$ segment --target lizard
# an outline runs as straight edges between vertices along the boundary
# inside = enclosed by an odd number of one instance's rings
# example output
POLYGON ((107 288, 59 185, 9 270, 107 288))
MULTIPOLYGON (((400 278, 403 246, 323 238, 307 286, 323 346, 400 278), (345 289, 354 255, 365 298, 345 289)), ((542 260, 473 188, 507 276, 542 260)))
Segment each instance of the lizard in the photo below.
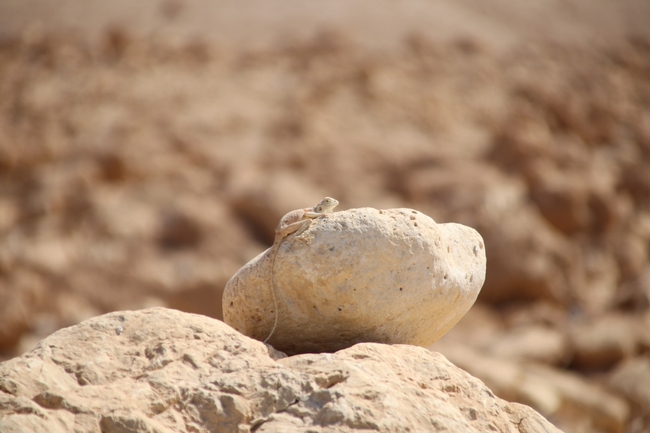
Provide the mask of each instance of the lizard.
POLYGON ((276 294, 276 288, 274 274, 274 265, 278 250, 284 240, 290 235, 298 236, 310 226, 311 220, 322 216, 332 211, 339 203, 336 199, 330 197, 326 197, 313 207, 294 210, 284 215, 281 219, 275 231, 275 235, 274 242, 270 250, 271 258, 271 286, 275 312, 274 324, 269 334, 263 342, 267 343, 273 334, 278 324, 278 304, 276 294))

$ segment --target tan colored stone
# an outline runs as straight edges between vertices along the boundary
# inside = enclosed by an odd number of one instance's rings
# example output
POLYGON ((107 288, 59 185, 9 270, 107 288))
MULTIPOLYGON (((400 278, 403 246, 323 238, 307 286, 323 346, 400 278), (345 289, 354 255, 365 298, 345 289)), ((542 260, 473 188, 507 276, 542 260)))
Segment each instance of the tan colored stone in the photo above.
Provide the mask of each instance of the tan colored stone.
POLYGON ((537 325, 516 327, 495 336, 487 348, 489 352, 496 356, 514 359, 531 360, 551 364, 557 364, 567 360, 569 353, 569 345, 566 336, 558 330, 550 327, 537 325))
POLYGON ((554 369, 545 365, 531 362, 525 363, 501 359, 458 343, 440 341, 435 347, 455 364, 481 379, 502 398, 528 404, 545 415, 553 419, 560 427, 570 431, 590 431, 623 432, 630 414, 629 403, 598 385, 590 383, 579 375, 554 369))
POLYGON ((31 352, 0 364, 0 431, 7 433, 38 431, 57 433, 80 431, 89 433, 148 432, 169 433, 288 432, 351 433, 362 429, 380 432, 454 432, 555 433, 560 432, 531 408, 499 399, 481 382, 454 366, 441 355, 419 347, 403 345, 360 344, 334 354, 312 354, 287 357, 271 348, 244 336, 217 320, 167 309, 157 308, 143 311, 110 313, 59 331, 44 340, 31 352))
MULTIPOLYGON (((315 221, 303 235, 287 237, 278 250, 275 265, 276 294, 279 310, 279 321, 270 343, 278 349, 290 353, 334 351, 362 342, 400 343, 428 346, 445 333, 466 313, 477 297, 485 278, 486 257, 482 239, 474 229, 458 224, 438 224, 426 215, 411 209, 378 210, 370 208, 360 208, 331 214, 315 221)), ((274 309, 270 279, 271 259, 270 254, 262 253, 247 264, 227 283, 223 299, 224 321, 246 335, 262 340, 268 335, 273 325, 274 309)))
POLYGON ((495 271, 488 273, 481 295, 482 300, 495 303, 517 300, 543 299, 565 304, 570 302, 570 290, 576 284, 578 275, 575 259, 578 252, 572 244, 549 225, 531 204, 526 184, 523 180, 507 176, 495 168, 483 163, 461 163, 451 160, 439 166, 431 166, 406 172, 406 187, 409 199, 418 204, 423 203, 422 211, 443 212, 440 219, 461 221, 474 227, 481 233, 490 255, 490 268, 495 271))
MULTIPOLYGON (((490 253, 490 267, 481 297, 498 305, 497 316, 523 297, 533 306, 542 298, 563 304, 562 320, 528 320, 563 332, 578 312, 593 317, 612 309, 648 315, 650 308, 649 242, 650 238, 650 125, 646 98, 650 57, 648 53, 648 1, 579 0, 538 2, 544 13, 522 1, 502 0, 485 15, 483 2, 382 2, 376 10, 381 17, 368 27, 366 1, 309 2, 290 0, 284 9, 257 10, 252 3, 169 0, 98 2, 36 0, 32 2, 0 2, 3 39, 0 50, 0 360, 18 355, 52 331, 103 312, 162 305, 218 317, 225 282, 245 263, 271 243, 273 228, 284 211, 320 200, 322 187, 346 206, 388 208, 407 206, 420 210, 440 222, 457 221, 479 230, 490 253), (201 232, 201 242, 159 242, 167 213, 186 215, 201 232), (626 37, 632 20, 644 26, 646 36, 604 49, 586 38, 583 48, 566 41, 585 29, 607 43, 626 37), (361 35, 368 41, 391 44, 379 57, 350 41, 361 35), (268 37, 269 26, 286 33, 289 24, 310 30, 281 40, 268 37), (505 37, 526 49, 493 51, 487 41, 505 37), (329 19, 341 24, 342 35, 314 35, 329 19), (92 37, 60 30, 71 20, 92 29, 92 37), (249 47, 231 33, 251 35, 252 30, 266 42, 249 47), (541 30, 559 43, 532 42, 527 34, 541 30), (474 28, 477 32, 456 42, 449 29, 474 28), (350 9, 349 2, 359 3, 354 18, 332 12, 350 9), (217 41, 194 25, 219 32, 217 41), (36 16, 47 16, 42 26, 30 27, 36 16), (431 26, 431 19, 463 25, 431 26), (426 29, 426 34, 412 34, 414 24, 426 29), (98 18, 116 25, 106 31, 98 18), (255 27, 240 24, 264 21, 267 25, 255 27), (213 18, 229 24, 215 27, 213 18), (206 15, 205 8, 224 11, 206 15), (549 31, 548 22, 561 32, 549 31)), ((478 348, 491 347, 486 326, 459 340, 478 348)), ((645 322, 635 355, 650 353, 650 322, 645 322)), ((521 338, 507 319, 501 321, 502 339, 521 338)), ((582 376, 595 383, 610 372, 582 376)), ((626 361, 618 354, 601 367, 626 361)))
MULTIPOLYGON (((609 378, 608 382, 611 387, 625 396, 635 404, 638 412, 642 415, 650 414, 650 357, 639 357, 628 360, 618 365, 609 378)), ((650 425, 645 426, 650 428, 650 425)), ((646 422, 650 421, 646 419, 646 422)))
POLYGON ((33 271, 22 269, 12 274, 11 284, 6 284, 4 279, 0 275, 0 353, 18 342, 23 332, 34 326, 34 317, 50 303, 50 295, 45 278, 33 271))
POLYGON ((574 352, 572 363, 578 368, 592 370, 609 368, 623 359, 634 355, 638 342, 637 319, 625 314, 609 313, 609 314, 588 319, 575 323, 571 323, 568 328, 570 341, 574 352))

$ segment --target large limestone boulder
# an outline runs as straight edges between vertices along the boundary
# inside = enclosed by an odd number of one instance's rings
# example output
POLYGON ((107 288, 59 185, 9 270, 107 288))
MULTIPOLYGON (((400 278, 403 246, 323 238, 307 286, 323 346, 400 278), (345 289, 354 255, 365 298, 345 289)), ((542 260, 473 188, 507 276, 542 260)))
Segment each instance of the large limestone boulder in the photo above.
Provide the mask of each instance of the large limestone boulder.
MULTIPOLYGON (((429 346, 458 322, 476 300, 485 279, 486 257, 482 238, 474 229, 458 224, 437 224, 434 220, 418 211, 407 209, 378 210, 368 207, 333 213, 318 219, 301 235, 287 237, 278 250, 275 262, 275 292, 279 314, 277 328, 269 341, 275 348, 291 354, 310 352, 335 351, 362 342, 372 342, 429 346)), ((240 269, 227 284, 223 296, 224 320, 239 331, 255 339, 264 340, 273 327, 275 315, 271 278, 271 255, 268 249, 240 269)))
POLYGON ((129 432, 184 433, 304 432, 339 433, 366 430, 381 432, 475 432, 550 433, 559 431, 531 408, 499 399, 481 382, 454 366, 441 355, 419 347, 400 345, 360 344, 334 354, 310 354, 287 357, 265 345, 242 335, 220 321, 206 317, 159 308, 142 311, 110 313, 59 331, 46 338, 31 352, 0 364, 0 431, 4 433, 47 432, 125 433, 129 432))

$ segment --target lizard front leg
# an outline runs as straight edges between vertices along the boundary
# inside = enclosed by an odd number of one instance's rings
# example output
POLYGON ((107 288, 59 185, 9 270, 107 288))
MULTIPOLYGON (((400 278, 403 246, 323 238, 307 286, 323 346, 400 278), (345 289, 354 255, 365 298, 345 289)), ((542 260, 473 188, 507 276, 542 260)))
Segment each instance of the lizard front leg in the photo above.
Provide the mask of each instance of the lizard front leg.
POLYGON ((300 221, 302 224, 295 233, 294 236, 298 236, 306 230, 311 224, 313 219, 318 218, 324 215, 324 213, 317 212, 311 211, 306 211, 303 217, 308 219, 303 220, 305 221, 300 221))
POLYGON ((284 238, 291 234, 295 232, 295 235, 299 235, 307 229, 311 223, 311 219, 304 219, 287 225, 276 230, 276 236, 281 236, 279 237, 284 238))

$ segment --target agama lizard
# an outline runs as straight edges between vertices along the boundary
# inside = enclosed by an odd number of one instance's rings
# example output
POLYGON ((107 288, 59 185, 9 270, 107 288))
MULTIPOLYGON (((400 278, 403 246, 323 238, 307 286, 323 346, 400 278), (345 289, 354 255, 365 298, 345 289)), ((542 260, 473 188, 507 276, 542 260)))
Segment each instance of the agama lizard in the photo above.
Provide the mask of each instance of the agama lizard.
POLYGON ((264 342, 265 343, 271 338, 278 324, 278 304, 276 296, 276 288, 274 274, 274 265, 278 249, 286 237, 292 234, 297 237, 310 226, 311 220, 322 216, 332 211, 339 203, 336 199, 330 197, 326 197, 312 208, 306 208, 291 211, 282 217, 275 231, 275 236, 274 243, 270 250, 271 257, 271 280, 272 290, 275 312, 275 318, 273 327, 264 342))

